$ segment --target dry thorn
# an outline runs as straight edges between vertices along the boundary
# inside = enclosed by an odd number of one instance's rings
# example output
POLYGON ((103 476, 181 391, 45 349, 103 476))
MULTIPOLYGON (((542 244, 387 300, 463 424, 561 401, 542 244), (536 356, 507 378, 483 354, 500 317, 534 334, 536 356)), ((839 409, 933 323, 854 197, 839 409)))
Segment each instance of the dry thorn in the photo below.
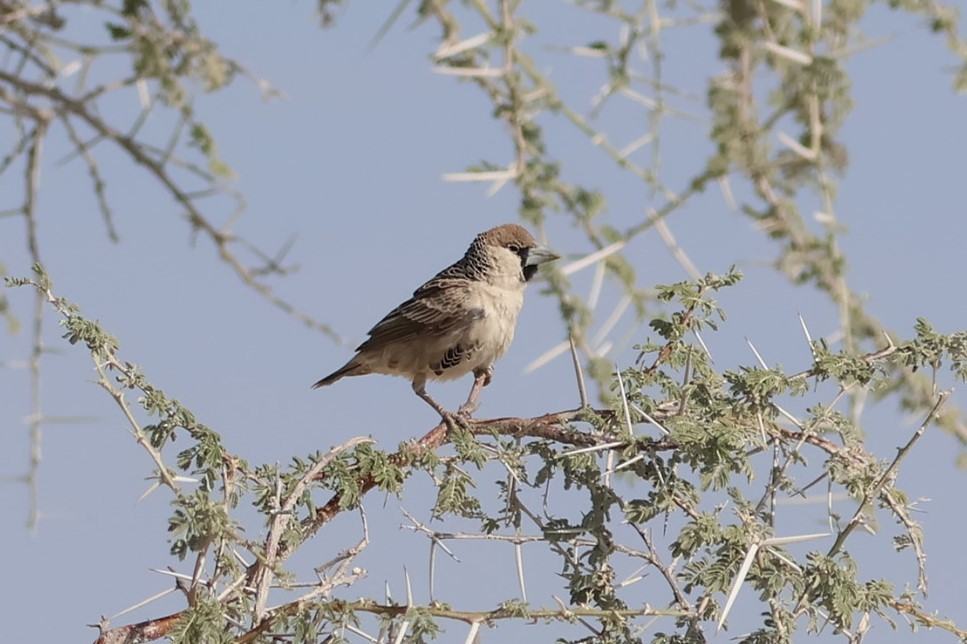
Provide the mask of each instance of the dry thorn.
POLYGON ((801 313, 797 313, 803 331, 805 336, 812 356, 815 361, 816 355, 813 340, 805 321, 801 313))
POLYGON ((627 441, 622 440, 620 441, 614 441, 597 445, 565 451, 558 454, 555 458, 559 459, 564 458, 580 454, 605 450, 609 450, 613 448, 627 445, 627 441))
POLYGON ((618 302, 609 316, 595 335, 591 342, 592 346, 597 346, 596 354, 602 355, 608 350, 604 348, 603 342, 608 334, 612 331, 633 301, 629 295, 624 295, 618 302))
POLYGON ((526 365, 523 371, 526 374, 531 373, 541 368, 557 357, 561 355, 569 349, 569 342, 565 341, 556 345, 526 365))
POLYGON ((372 636, 358 628, 349 623, 341 625, 343 626, 341 627, 361 637, 366 640, 375 644, 379 644, 380 640, 377 638, 372 636))
POLYGON ((697 280, 701 278, 702 274, 685 251, 678 243, 671 231, 666 220, 662 218, 658 218, 654 209, 650 208, 646 211, 649 218, 654 220, 655 227, 664 243, 678 263, 692 280, 697 280))
POLYGON ((569 276, 582 270, 588 267, 602 262, 608 257, 622 250, 626 246, 626 241, 620 241, 609 245, 582 258, 570 263, 559 269, 560 273, 565 276, 569 276))
POLYGON ((752 351, 763 370, 769 370, 768 366, 753 344, 750 339, 746 337, 745 339, 748 345, 752 351))
POLYGON ((522 549, 521 542, 518 541, 514 543, 515 557, 515 563, 517 572, 518 582, 521 594, 521 597, 524 602, 527 602, 527 597, 522 558, 522 549))
POLYGON ((434 58, 438 61, 455 56, 487 44, 493 39, 493 32, 488 31, 455 43, 450 43, 441 45, 434 54, 434 58))
POLYGON ((143 607, 163 597, 176 591, 177 589, 173 586, 156 594, 141 601, 118 612, 109 619, 112 620, 116 619, 128 613, 143 607))
POLYGON ((575 375, 579 393, 580 404, 582 409, 588 408, 589 404, 582 366, 574 341, 573 334, 569 334, 569 341, 575 375))
POLYGON ((470 623, 470 627, 467 635, 465 639, 465 644, 474 644, 477 640, 478 633, 480 626, 480 621, 475 620, 470 623))
MULTIPOLYGON (((710 363, 714 364, 714 359, 711 354, 705 342, 700 333, 696 328, 691 331, 698 341, 703 350, 708 358, 710 363)), ((688 363, 686 366, 686 375, 688 370, 688 363)), ((690 360, 690 354, 689 357, 690 360)))

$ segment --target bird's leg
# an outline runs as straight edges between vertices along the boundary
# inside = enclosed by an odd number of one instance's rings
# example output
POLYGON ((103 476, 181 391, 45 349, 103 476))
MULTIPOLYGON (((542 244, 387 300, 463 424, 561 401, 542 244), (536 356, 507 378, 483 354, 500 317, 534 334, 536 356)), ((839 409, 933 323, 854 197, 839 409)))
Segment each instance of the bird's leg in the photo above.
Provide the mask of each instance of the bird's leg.
MULTIPOLYGON (((412 387, 414 392, 437 412, 451 430, 455 428, 455 422, 460 422, 459 418, 435 401, 427 392, 425 388, 426 381, 426 377, 418 377, 412 381, 412 387)), ((462 421, 460 424, 463 425, 462 421)))
POLYGON ((464 416, 468 417, 476 410, 479 405, 478 399, 481 389, 491 383, 493 372, 492 365, 482 369, 474 370, 475 381, 465 403, 460 406, 457 413, 464 416))
POLYGON ((413 380, 412 385, 413 391, 422 399, 427 403, 439 414, 443 417, 450 415, 450 412, 444 408, 431 397, 427 392, 425 388, 426 378, 420 377, 413 380))

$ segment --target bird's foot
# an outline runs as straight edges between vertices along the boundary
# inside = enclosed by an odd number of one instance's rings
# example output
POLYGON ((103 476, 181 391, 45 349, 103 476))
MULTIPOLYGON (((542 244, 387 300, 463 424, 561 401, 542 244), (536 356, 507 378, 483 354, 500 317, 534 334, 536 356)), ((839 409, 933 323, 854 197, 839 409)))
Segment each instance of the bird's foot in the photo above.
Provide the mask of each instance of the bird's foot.
POLYGON ((441 414, 442 419, 447 426, 449 431, 455 431, 458 427, 468 431, 469 427, 469 422, 470 418, 469 414, 464 413, 462 409, 455 413, 451 412, 446 412, 441 414))
POLYGON ((479 403, 475 401, 468 401, 460 406, 457 411, 457 415, 462 417, 466 419, 470 419, 472 415, 477 409, 479 407, 479 403))

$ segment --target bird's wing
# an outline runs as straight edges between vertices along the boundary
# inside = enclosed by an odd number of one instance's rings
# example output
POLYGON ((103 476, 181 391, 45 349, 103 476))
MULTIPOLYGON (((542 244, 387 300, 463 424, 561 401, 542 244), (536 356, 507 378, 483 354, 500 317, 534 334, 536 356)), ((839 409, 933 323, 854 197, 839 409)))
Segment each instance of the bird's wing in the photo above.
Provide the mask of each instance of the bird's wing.
POLYGON ((483 315, 483 310, 469 308, 468 303, 467 280, 460 280, 435 278, 419 288, 410 299, 401 304, 388 314, 368 332, 370 336, 357 350, 361 351, 378 349, 390 343, 405 341, 422 336, 440 336, 445 335, 483 315))

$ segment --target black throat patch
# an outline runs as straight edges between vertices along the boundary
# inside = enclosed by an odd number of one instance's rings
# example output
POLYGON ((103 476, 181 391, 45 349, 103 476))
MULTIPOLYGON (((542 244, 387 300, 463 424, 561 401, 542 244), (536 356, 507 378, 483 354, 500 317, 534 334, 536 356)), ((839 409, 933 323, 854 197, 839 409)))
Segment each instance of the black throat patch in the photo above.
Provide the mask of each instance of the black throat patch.
POLYGON ((526 247, 518 249, 517 253, 520 258, 524 280, 529 281, 534 277, 538 269, 538 265, 534 264, 528 264, 529 254, 530 249, 526 247))

